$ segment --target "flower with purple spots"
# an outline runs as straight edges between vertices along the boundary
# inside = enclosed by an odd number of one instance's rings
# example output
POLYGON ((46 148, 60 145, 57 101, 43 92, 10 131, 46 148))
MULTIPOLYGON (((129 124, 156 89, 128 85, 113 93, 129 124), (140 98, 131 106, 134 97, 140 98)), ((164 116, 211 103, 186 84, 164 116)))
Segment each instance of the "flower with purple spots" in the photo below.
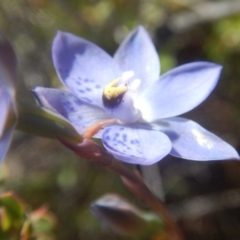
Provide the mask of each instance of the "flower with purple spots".
POLYGON ((193 121, 177 116, 193 109, 206 99, 217 83, 222 67, 216 64, 208 62, 196 62, 183 65, 168 72, 159 77, 160 71, 159 57, 146 30, 140 26, 131 32, 117 50, 113 58, 93 43, 69 33, 63 32, 58 32, 53 42, 52 51, 53 60, 56 71, 62 82, 70 91, 66 91, 40 87, 34 89, 35 94, 43 106, 61 114, 71 122, 78 132, 85 135, 91 128, 95 129, 92 133, 93 137, 101 138, 105 148, 118 159, 129 163, 147 165, 157 162, 168 154, 182 158, 194 160, 217 160, 235 158, 240 158, 234 148, 193 121))

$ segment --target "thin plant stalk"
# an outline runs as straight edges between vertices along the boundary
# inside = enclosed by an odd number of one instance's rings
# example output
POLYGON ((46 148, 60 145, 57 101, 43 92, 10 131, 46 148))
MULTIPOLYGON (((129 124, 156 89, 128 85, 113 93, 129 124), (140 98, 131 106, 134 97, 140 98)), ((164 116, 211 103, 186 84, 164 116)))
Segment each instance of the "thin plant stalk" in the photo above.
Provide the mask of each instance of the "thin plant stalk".
POLYGON ((89 161, 97 163, 117 173, 121 176, 122 180, 127 187, 137 196, 149 207, 161 217, 167 228, 169 232, 169 240, 182 240, 184 239, 180 229, 171 216, 168 211, 165 205, 158 199, 155 196, 144 183, 141 178, 132 172, 119 161, 117 160, 111 155, 102 147, 97 144, 91 140, 85 138, 81 144, 75 145, 66 141, 62 139, 59 139, 61 143, 74 152, 80 157, 89 161))

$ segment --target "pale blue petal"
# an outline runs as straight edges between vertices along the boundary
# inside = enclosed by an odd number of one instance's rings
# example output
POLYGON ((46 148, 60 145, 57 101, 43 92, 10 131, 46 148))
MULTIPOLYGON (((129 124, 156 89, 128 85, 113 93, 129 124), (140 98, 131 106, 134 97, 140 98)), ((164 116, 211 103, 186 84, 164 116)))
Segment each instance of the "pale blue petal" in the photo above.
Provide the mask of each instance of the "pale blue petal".
POLYGON ((239 156, 235 149, 229 144, 218 137, 212 133, 203 128, 195 122, 190 120, 178 117, 173 117, 175 118, 170 118, 163 121, 159 122, 162 126, 164 130, 161 130, 169 137, 172 142, 172 149, 170 153, 171 155, 182 158, 192 160, 197 160, 201 161, 214 160, 234 159, 239 159, 239 156))
POLYGON ((1 115, 0 120, 0 139, 3 134, 6 124, 9 111, 10 103, 9 95, 10 94, 6 93, 5 89, 1 89, 1 84, 0 87, 0 111, 1 115))
POLYGON ((0 161, 1 163, 4 159, 6 155, 9 148, 12 136, 12 134, 14 126, 13 126, 8 129, 4 133, 0 138, 0 161))
POLYGON ((1 115, 0 120, 0 162, 4 159, 9 147, 11 140, 12 133, 15 126, 15 122, 10 123, 10 122, 7 121, 15 117, 14 107, 13 106, 12 100, 8 92, 5 92, 3 88, 1 89, 0 87, 0 111, 1 115))
POLYGON ((114 56, 114 58, 119 65, 122 71, 126 71, 133 70, 135 73, 137 78, 141 79, 142 81, 138 92, 140 92, 152 83, 158 80, 160 72, 160 67, 159 58, 154 46, 148 34, 145 29, 141 26, 139 26, 129 34, 119 47, 114 56))
POLYGON ((16 55, 13 48, 11 44, 5 37, 0 34, 0 116, 1 120, 0 127, 0 137, 3 126, 4 121, 6 121, 7 116, 11 111, 11 114, 15 114, 16 111, 15 96, 17 81, 17 64, 16 55))
POLYGON ((105 85, 120 76, 120 71, 116 63, 109 55, 96 45, 86 40, 69 33, 62 32, 58 32, 53 42, 52 51, 53 60, 55 68, 59 77, 66 86, 77 96, 84 101, 102 107, 102 92, 105 85))
POLYGON ((0 163, 4 159, 10 144, 12 133, 15 126, 16 110, 15 98, 15 94, 17 79, 17 62, 15 53, 13 48, 10 42, 4 37, 0 34, 0 163))
POLYGON ((191 110, 204 101, 212 91, 218 80, 222 67, 216 64, 207 62, 195 62, 193 63, 185 64, 170 71, 162 76, 157 82, 150 86, 136 102, 135 106, 141 110, 143 119, 149 122, 163 118, 171 117, 179 115, 191 110))
POLYGON ((2 35, 0 35, 0 88, 4 86, 6 90, 7 89, 12 91, 16 88, 17 80, 17 60, 15 52, 10 42, 2 35))
POLYGON ((105 128, 102 135, 102 141, 105 148, 112 154, 117 158, 125 162, 134 164, 149 165, 159 161, 169 153, 171 149, 171 143, 169 139, 165 134, 158 131, 154 131, 150 129, 143 126, 137 125, 121 126, 123 125, 114 125, 105 128))
POLYGON ((43 106, 64 116, 76 129, 80 134, 83 134, 86 128, 93 124, 106 119, 110 118, 102 109, 86 103, 78 99, 76 96, 69 92, 56 89, 38 87, 33 90, 35 95, 43 106))

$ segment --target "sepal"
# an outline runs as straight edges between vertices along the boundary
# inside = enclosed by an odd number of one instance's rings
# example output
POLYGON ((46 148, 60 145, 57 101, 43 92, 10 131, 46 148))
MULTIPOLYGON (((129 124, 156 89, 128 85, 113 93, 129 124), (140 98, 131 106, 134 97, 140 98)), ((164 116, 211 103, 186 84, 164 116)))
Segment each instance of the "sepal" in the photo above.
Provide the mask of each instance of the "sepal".
POLYGON ((74 127, 64 118, 58 114, 40 106, 28 104, 24 103, 18 107, 19 113, 19 117, 17 125, 17 129, 25 132, 43 137, 50 138, 54 138, 58 137, 74 143, 78 143, 82 141, 82 136, 78 134, 74 127))

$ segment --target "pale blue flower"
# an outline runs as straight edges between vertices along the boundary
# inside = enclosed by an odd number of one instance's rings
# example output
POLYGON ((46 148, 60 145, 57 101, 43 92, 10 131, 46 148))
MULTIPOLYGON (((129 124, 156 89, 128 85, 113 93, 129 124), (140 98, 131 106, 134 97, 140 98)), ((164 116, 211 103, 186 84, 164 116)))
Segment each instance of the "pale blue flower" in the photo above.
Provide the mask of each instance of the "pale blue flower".
POLYGON ((160 76, 160 67, 158 55, 149 36, 143 27, 139 27, 130 33, 120 46, 113 58, 96 45, 86 40, 65 32, 58 32, 53 42, 52 52, 54 65, 60 79, 70 92, 61 90, 38 87, 34 90, 37 97, 42 105, 61 114, 70 121, 82 135, 89 126, 108 119, 117 119, 113 124, 105 125, 102 130, 93 137, 100 137, 105 148, 118 159, 130 163, 147 165, 155 163, 168 154, 182 158, 194 160, 216 160, 238 158, 238 155, 234 148, 193 121, 177 116, 193 109, 206 99, 217 83, 222 67, 216 64, 207 62, 196 62, 180 66, 160 76))
POLYGON ((16 109, 15 96, 16 85, 17 75, 17 65, 16 56, 14 51, 9 41, 2 36, 0 36, 0 163, 4 159, 9 147, 11 141, 12 133, 16 123, 16 117, 17 113, 16 109))

